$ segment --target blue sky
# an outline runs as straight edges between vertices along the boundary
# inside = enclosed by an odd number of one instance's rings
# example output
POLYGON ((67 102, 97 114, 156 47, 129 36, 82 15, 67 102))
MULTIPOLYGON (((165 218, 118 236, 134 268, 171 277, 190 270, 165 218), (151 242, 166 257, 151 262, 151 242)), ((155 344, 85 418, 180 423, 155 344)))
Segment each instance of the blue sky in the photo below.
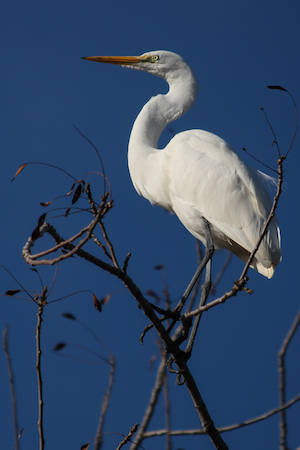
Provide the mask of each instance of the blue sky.
MULTIPOLYGON (((90 55, 137 55, 149 50, 166 49, 180 53, 194 68, 199 84, 197 104, 182 118, 171 125, 175 133, 191 128, 201 128, 215 133, 231 144, 247 163, 265 170, 242 151, 243 147, 270 166, 276 167, 276 150, 272 143, 272 136, 260 107, 264 107, 273 126, 283 153, 289 145, 294 130, 294 109, 290 98, 282 92, 268 90, 266 85, 280 85, 289 90, 300 106, 299 69, 299 3, 295 0, 289 2, 191 1, 74 2, 68 1, 28 1, 1 2, 0 31, 2 43, 0 165, 2 222, 1 263, 29 290, 40 290, 38 278, 21 259, 21 250, 44 210, 39 204, 69 191, 72 183, 67 176, 44 166, 29 166, 14 182, 10 182, 17 168, 24 162, 39 161, 62 167, 78 179, 101 168, 93 149, 74 129, 73 124, 91 140, 100 152, 112 190, 115 207, 106 219, 106 225, 120 261, 131 251, 129 274, 144 292, 150 289, 160 292, 163 286, 161 274, 153 269, 158 264, 164 264, 171 296, 174 301, 179 298, 196 267, 195 241, 175 217, 150 204, 136 194, 129 178, 126 153, 131 126, 139 110, 152 95, 167 91, 164 81, 147 74, 91 63, 79 58, 90 55)), ((90 289, 100 298, 111 292, 113 296, 101 315, 94 309, 89 291, 47 306, 45 313, 42 336, 45 401, 45 436, 47 448, 78 448, 94 436, 101 402, 108 380, 109 368, 105 365, 88 365, 55 355, 51 350, 58 341, 66 341, 104 353, 85 330, 62 318, 61 314, 68 311, 90 326, 117 360, 116 381, 104 431, 126 434, 132 425, 141 420, 156 374, 148 368, 151 356, 158 353, 155 333, 149 335, 142 347, 137 340, 147 322, 119 281, 77 259, 60 265, 56 282, 49 301, 79 290, 90 289)), ((271 282, 251 270, 248 286, 255 290, 252 296, 244 294, 209 312, 203 318, 190 366, 216 425, 223 426, 249 419, 278 406, 277 352, 299 308, 297 281, 299 218, 299 135, 285 166, 285 188, 277 213, 282 233, 283 259, 271 282)), ((35 358, 35 336, 36 306, 27 301, 1 297, 0 306, 1 329, 8 323, 12 359, 15 372, 20 427, 24 427, 20 448, 37 448, 37 412, 35 358)), ((278 448, 279 420, 277 416, 266 421, 223 436, 231 450, 278 448)), ((13 448, 13 430, 8 379, 4 354, 0 352, 1 400, 0 425, 2 448, 13 448)), ((200 424, 184 387, 178 388, 171 377, 173 428, 195 428, 200 424)), ((300 337, 298 332, 291 345, 287 357, 287 400, 299 393, 300 366, 299 357, 300 337)), ((289 409, 289 448, 297 448, 299 441, 299 404, 289 409)), ((235 257, 216 293, 220 296, 240 275, 244 265, 235 257)), ((195 437, 174 440, 174 448, 213 448, 208 438, 195 437)), ((89 218, 83 216, 54 222, 64 236, 84 225, 89 218)), ((3 269, 0 273, 1 292, 18 287, 3 269)), ((45 285, 51 286, 54 268, 41 268, 40 273, 45 285)), ((105 435, 105 448, 115 448, 121 439, 117 434, 105 435)), ((217 274, 227 255, 220 252, 214 256, 213 273, 217 274)), ((95 196, 102 194, 102 184, 95 175, 90 175, 95 196)), ((164 427, 164 413, 157 413, 149 429, 164 427)), ((164 447, 164 440, 144 442, 144 449, 164 447)), ((171 135, 166 131, 159 142, 163 147, 171 135)), ((69 349, 69 355, 88 358, 75 349, 69 349)))

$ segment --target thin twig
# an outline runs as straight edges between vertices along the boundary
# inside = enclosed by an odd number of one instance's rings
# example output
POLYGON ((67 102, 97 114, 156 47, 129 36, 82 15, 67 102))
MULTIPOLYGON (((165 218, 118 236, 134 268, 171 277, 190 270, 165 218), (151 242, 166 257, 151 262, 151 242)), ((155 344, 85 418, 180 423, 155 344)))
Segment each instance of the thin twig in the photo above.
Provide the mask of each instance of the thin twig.
POLYGON ((14 449, 18 450, 18 446, 19 440, 24 429, 25 428, 22 428, 19 433, 17 437, 17 439, 13 448, 11 449, 14 450, 16 450, 14 449))
POLYGON ((150 398, 149 403, 145 412, 143 420, 139 427, 138 433, 137 434, 132 445, 131 444, 130 450, 136 450, 137 446, 140 445, 143 439, 150 420, 153 415, 155 406, 164 381, 165 371, 167 358, 166 354, 162 356, 161 362, 158 369, 154 386, 152 390, 150 398))
POLYGON ((190 312, 185 313, 184 315, 186 319, 188 319, 195 316, 216 306, 222 303, 225 303, 228 299, 234 297, 232 296, 236 296, 239 290, 239 286, 235 285, 234 285, 232 289, 224 294, 220 297, 210 302, 205 305, 198 308, 190 312))
POLYGON ((7 363, 7 367, 8 371, 11 394, 12 408, 14 428, 14 432, 15 448, 19 450, 19 431, 17 413, 17 409, 15 392, 14 377, 13 372, 10 355, 8 345, 8 327, 6 324, 3 333, 3 347, 7 363))
POLYGON ((107 234, 106 229, 104 225, 100 219, 99 221, 99 225, 103 234, 104 239, 109 249, 112 261, 115 267, 119 269, 120 268, 116 257, 115 254, 113 246, 110 241, 107 234))
MULTIPOLYGON (((286 394, 285 390, 286 386, 285 373, 285 355, 289 344, 293 336, 296 331, 300 321, 300 311, 299 311, 283 343, 278 355, 279 384, 279 390, 280 406, 285 405, 286 401, 286 394)), ((285 409, 282 409, 280 413, 280 450, 287 450, 287 431, 286 416, 285 409)))
POLYGON ((170 433, 171 429, 170 412, 170 402, 168 384, 168 375, 166 371, 166 365, 165 368, 165 372, 163 382, 163 388, 165 407, 165 415, 166 427, 167 431, 166 436, 167 440, 166 441, 166 450, 171 450, 172 448, 171 436, 170 433))
POLYGON ((36 240, 41 237, 44 233, 48 231, 49 224, 45 222, 40 228, 39 232, 39 236, 34 240, 30 237, 24 247, 22 253, 23 257, 28 264, 35 265, 43 265, 48 264, 52 265, 71 256, 87 242, 91 237, 91 235, 99 220, 101 214, 103 214, 103 209, 100 207, 95 218, 89 225, 84 228, 78 233, 67 240, 59 243, 54 247, 34 255, 31 254, 30 250, 36 240), (71 250, 67 254, 63 254, 58 257, 51 260, 44 260, 34 261, 37 259, 43 257, 60 249, 61 248, 66 248, 65 245, 70 243, 84 234, 85 232, 87 233, 85 238, 82 239, 78 244, 78 245, 71 250))
MULTIPOLYGON (((62 243, 62 248, 68 251, 67 258, 71 251, 81 257, 97 266, 106 271, 114 275, 118 276, 119 270, 113 266, 105 262, 76 246, 66 240, 59 235, 53 226, 45 222, 40 229, 40 233, 39 238, 46 232, 52 236, 56 243, 62 243)), ((30 256, 30 248, 34 245, 30 242, 30 237, 23 249, 23 253, 25 250, 25 261, 30 264, 34 265, 38 264, 38 261, 31 261, 30 256)), ((43 260, 43 264, 51 265, 59 261, 53 260, 43 260)))
POLYGON ((125 444, 129 442, 134 435, 138 428, 139 424, 135 424, 130 430, 130 432, 128 434, 118 446, 116 450, 120 450, 125 444))
MULTIPOLYGON (((104 191, 104 195, 106 191, 106 181, 108 181, 105 175, 104 165, 102 159, 98 150, 96 147, 89 138, 88 138, 74 125, 73 125, 77 132, 92 146, 96 153, 100 162, 102 171, 103 173, 104 191)), ((111 196, 111 193, 110 194, 111 196)))
MULTIPOLYGON (((166 363, 165 366, 164 376, 162 380, 163 385, 163 389, 165 409, 165 419, 167 432, 166 437, 166 450, 172 450, 172 444, 170 435, 171 427, 170 406, 170 402, 168 382, 168 375, 166 369, 166 363)), ((165 272, 162 266, 162 274, 164 286, 163 289, 163 293, 165 297, 165 305, 167 311, 170 307, 170 294, 167 281, 165 272)), ((161 341, 159 339, 158 344, 159 348, 161 357, 162 360, 166 361, 167 353, 166 355, 166 350, 161 341)), ((166 325, 169 326, 169 322, 167 319, 166 325)))
POLYGON ((109 382, 107 390, 105 395, 103 399, 101 411, 97 430, 96 435, 94 447, 94 450, 98 450, 101 448, 102 444, 102 436, 104 424, 104 421, 109 403, 112 387, 114 382, 115 364, 115 360, 113 356, 114 355, 110 355, 110 369, 109 382))
MULTIPOLYGON (((105 253, 117 268, 119 268, 119 267, 114 251, 113 247, 109 239, 105 228, 100 218, 99 223, 99 225, 103 234, 105 242, 106 242, 110 252, 110 255, 103 244, 97 239, 93 236, 93 238, 97 244, 98 245, 102 248, 105 253)), ((92 211, 96 218, 97 210, 91 193, 91 189, 89 183, 86 183, 86 188, 90 205, 91 205, 92 211)), ((112 205, 111 201, 110 204, 112 205)))
MULTIPOLYGON (((284 409, 286 409, 290 407, 300 400, 300 393, 297 396, 283 406, 274 409, 266 413, 252 419, 247 420, 247 421, 236 424, 224 427, 219 427, 218 430, 221 433, 232 431, 243 427, 248 426, 267 419, 272 416, 280 412, 284 409)), ((189 430, 174 430, 170 432, 171 436, 196 435, 206 435, 205 431, 202 429, 193 429, 189 430)), ((168 432, 165 428, 160 430, 154 430, 150 432, 144 432, 144 438, 148 438, 162 436, 168 432)))
MULTIPOLYGON (((294 133, 291 142, 287 151, 285 155, 285 159, 287 157, 293 145, 294 141, 296 137, 298 125, 298 110, 296 102, 294 98, 287 89, 284 88, 280 86, 268 86, 269 89, 273 89, 283 91, 287 93, 289 95, 293 102, 295 110, 295 122, 294 133)), ((263 110, 264 114, 273 134, 275 141, 277 147, 280 155, 280 153, 277 140, 275 134, 263 108, 260 108, 263 110)))
POLYGON ((69 242, 62 242, 60 237, 50 225, 42 225, 39 237, 43 232, 47 231, 61 243, 63 248, 69 250, 69 253, 52 260, 48 260, 36 261, 31 258, 30 249, 35 242, 30 237, 23 251, 26 262, 33 264, 53 264, 75 253, 121 279, 125 286, 129 290, 153 325, 166 346, 167 352, 171 353, 185 382, 204 429, 211 439, 215 446, 220 450, 226 450, 227 446, 221 437, 219 432, 215 427, 201 396, 201 395, 192 375, 188 368, 184 355, 177 344, 173 342, 166 330, 148 302, 142 294, 140 290, 126 273, 119 268, 107 264, 82 250, 82 246, 90 237, 100 217, 102 207, 108 210, 110 206, 104 202, 104 206, 101 205, 95 218, 91 224, 87 233, 87 237, 80 242, 76 247, 69 242))
POLYGON ((46 293, 47 295, 47 287, 44 288, 38 303, 39 305, 37 317, 36 338, 36 365, 38 388, 38 408, 39 412, 38 419, 39 443, 39 450, 43 450, 45 442, 44 438, 43 417, 43 409, 44 405, 43 400, 42 379, 41 366, 41 353, 42 355, 41 346, 41 327, 43 319, 42 317, 44 308, 46 304, 47 300, 46 293))
MULTIPOLYGON (((157 371, 155 383, 151 393, 151 396, 142 422, 140 426, 133 445, 130 448, 130 450, 136 450, 136 444, 140 444, 142 441, 149 423, 154 412, 154 409, 158 399, 159 394, 165 381, 167 383, 166 364, 168 357, 167 353, 160 351, 161 357, 161 362, 159 366, 157 371)), ((196 283, 193 290, 187 310, 190 311, 197 297, 200 284, 200 277, 196 283)), ((198 260, 199 265, 203 256, 200 242, 196 239, 196 244, 198 260)), ((172 340, 175 341, 180 334, 182 329, 182 324, 180 322, 172 336, 172 340)), ((163 290, 165 295, 166 301, 169 302, 169 293, 167 283, 163 273, 164 286, 163 290)), ((166 425, 169 421, 166 410, 166 425)), ((167 399, 166 408, 167 410, 169 407, 167 399)), ((169 429, 171 434, 170 426, 167 425, 167 429, 169 429)))
MULTIPOLYGON (((112 274, 119 278, 137 301, 139 305, 156 329, 160 338, 164 341, 168 352, 172 354, 180 372, 185 382, 205 432, 209 435, 216 448, 220 450, 226 450, 227 446, 216 429, 204 403, 201 395, 192 375, 186 363, 184 356, 176 343, 174 343, 159 319, 154 312, 150 304, 142 294, 140 290, 130 277, 123 271, 102 261, 70 243, 66 244, 64 243, 63 248, 68 249, 72 249, 71 252, 75 253, 112 274)), ((50 232, 52 236, 56 236, 55 240, 60 238, 52 227, 48 226, 47 232, 50 232)), ((53 261, 44 260, 46 264, 53 264, 53 261)))
POLYGON ((6 267, 1 264, 0 263, 0 267, 2 267, 11 277, 18 285, 20 288, 21 286, 21 290, 25 292, 32 301, 35 301, 34 298, 22 285, 13 275, 6 267))

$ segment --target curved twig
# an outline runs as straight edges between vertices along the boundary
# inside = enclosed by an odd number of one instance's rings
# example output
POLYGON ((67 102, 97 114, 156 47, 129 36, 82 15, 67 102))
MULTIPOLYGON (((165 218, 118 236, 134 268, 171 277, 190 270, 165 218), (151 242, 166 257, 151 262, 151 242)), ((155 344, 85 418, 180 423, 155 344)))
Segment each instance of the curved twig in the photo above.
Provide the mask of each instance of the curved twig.
POLYGON ((115 360, 113 356, 114 355, 110 355, 110 369, 109 382, 108 387, 103 400, 102 405, 98 426, 95 439, 94 450, 98 450, 101 448, 102 444, 102 440, 104 421, 109 402, 111 392, 114 381, 115 364, 115 360))
MULTIPOLYGON (((269 418, 285 409, 290 407, 300 400, 300 393, 297 396, 288 402, 284 405, 274 409, 270 411, 252 419, 236 424, 224 427, 219 427, 218 430, 221 433, 232 431, 250 425, 254 424, 261 421, 269 418)), ((170 436, 197 435, 202 435, 206 434, 204 430, 200 429, 192 429, 190 430, 174 430, 170 432, 170 436)), ((156 430, 149 432, 145 432, 144 435, 145 438, 149 438, 153 437, 162 436, 168 432, 165 428, 161 430, 156 430)))
MULTIPOLYGON (((285 378, 285 355, 289 344, 300 322, 300 311, 299 311, 285 339, 284 340, 278 355, 279 384, 279 388, 280 406, 284 406, 286 402, 286 393, 285 389, 286 385, 285 378)), ((286 416, 285 412, 286 408, 285 408, 280 411, 280 450, 287 450, 286 435, 286 416)))
POLYGON ((15 387, 13 371, 11 361, 10 354, 8 346, 8 326, 6 325, 3 332, 3 347, 7 363, 7 367, 8 371, 11 394, 12 408, 14 428, 15 442, 15 449, 19 450, 19 443, 18 445, 19 437, 19 431, 17 413, 17 408, 15 392, 15 387))
POLYGON ((38 408, 39 412, 38 419, 39 443, 39 450, 43 450, 45 443, 44 437, 43 418, 43 408, 44 404, 43 399, 42 378, 41 369, 41 353, 42 355, 41 346, 41 327, 43 319, 42 317, 44 308, 46 304, 47 300, 46 293, 47 295, 47 287, 45 287, 38 302, 39 306, 37 317, 36 336, 36 366, 38 386, 38 408))

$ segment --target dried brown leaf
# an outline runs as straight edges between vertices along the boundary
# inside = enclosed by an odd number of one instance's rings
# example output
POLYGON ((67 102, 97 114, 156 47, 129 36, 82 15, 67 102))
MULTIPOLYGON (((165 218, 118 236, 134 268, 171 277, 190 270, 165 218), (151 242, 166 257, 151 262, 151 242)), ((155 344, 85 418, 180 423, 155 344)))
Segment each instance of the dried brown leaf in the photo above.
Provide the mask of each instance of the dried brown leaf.
POLYGON ((10 290, 6 291, 5 295, 6 294, 8 296, 13 296, 22 291, 20 290, 14 289, 16 290, 10 290))
POLYGON ((63 216, 66 217, 67 217, 69 213, 71 208, 68 208, 66 211, 65 215, 63 216))
POLYGON ((59 351, 66 347, 67 344, 63 343, 57 343, 54 348, 53 350, 55 351, 59 351))
POLYGON ((39 227, 40 229, 39 224, 33 231, 31 235, 32 240, 35 241, 39 236, 39 227))
POLYGON ((47 213, 45 213, 41 215, 38 220, 38 224, 39 226, 43 225, 44 221, 46 217, 47 213))
POLYGON ((46 207, 50 205, 52 202, 53 201, 50 201, 46 202, 40 202, 40 204, 42 207, 46 207))
POLYGON ((33 231, 31 237, 33 241, 37 240, 39 236, 40 232, 40 227, 44 222, 45 216, 46 218, 46 213, 45 213, 41 215, 38 220, 38 224, 36 228, 33 231))
POLYGON ((101 303, 99 301, 96 296, 92 293, 93 297, 93 300, 95 308, 100 312, 102 311, 101 303))
POLYGON ((81 196, 82 188, 81 184, 79 184, 76 189, 72 200, 72 204, 75 204, 78 200, 80 197, 81 196))
POLYGON ((100 300, 100 304, 103 305, 107 304, 110 299, 112 295, 113 294, 107 294, 105 297, 100 300))
POLYGON ((65 318, 76 321, 77 320, 75 316, 73 314, 69 313, 64 313, 61 315, 65 318))
POLYGON ((19 167, 14 176, 12 180, 11 181, 11 182, 14 181, 14 180, 19 174, 27 165, 27 163, 23 164, 19 167))
POLYGON ((286 92, 288 91, 284 88, 280 86, 276 85, 272 86, 274 85, 267 86, 269 87, 267 88, 271 89, 275 90, 274 89, 278 90, 282 90, 282 91, 286 92))
POLYGON ((89 443, 86 444, 85 443, 82 447, 81 445, 81 450, 87 450, 89 447, 89 443))

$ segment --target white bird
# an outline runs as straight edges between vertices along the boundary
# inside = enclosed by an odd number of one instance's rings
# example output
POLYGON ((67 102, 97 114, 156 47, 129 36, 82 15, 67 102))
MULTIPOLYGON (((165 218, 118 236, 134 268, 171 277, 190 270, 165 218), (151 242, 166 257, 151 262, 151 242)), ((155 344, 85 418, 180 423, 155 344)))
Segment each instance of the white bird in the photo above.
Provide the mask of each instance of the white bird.
MULTIPOLYGON (((93 61, 120 65, 124 67, 145 71, 165 79, 170 86, 167 94, 154 96, 145 104, 135 121, 131 132, 128 149, 128 161, 131 178, 137 192, 152 203, 158 205, 175 214, 192 235, 206 245, 204 218, 208 222, 215 249, 229 249, 245 263, 257 243, 271 208, 271 200, 264 186, 270 177, 246 165, 230 146, 222 139, 214 134, 203 130, 188 130, 175 135, 164 149, 158 149, 158 141, 162 132, 169 123, 179 118, 189 110, 194 103, 198 92, 198 84, 192 68, 178 55, 172 52, 159 50, 149 52, 137 57, 127 56, 123 57, 103 56, 88 57, 84 58, 93 61)), ((261 274, 269 278, 273 276, 276 265, 281 261, 280 231, 276 217, 273 217, 267 232, 253 260, 252 267, 261 274)))

